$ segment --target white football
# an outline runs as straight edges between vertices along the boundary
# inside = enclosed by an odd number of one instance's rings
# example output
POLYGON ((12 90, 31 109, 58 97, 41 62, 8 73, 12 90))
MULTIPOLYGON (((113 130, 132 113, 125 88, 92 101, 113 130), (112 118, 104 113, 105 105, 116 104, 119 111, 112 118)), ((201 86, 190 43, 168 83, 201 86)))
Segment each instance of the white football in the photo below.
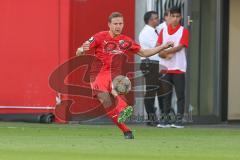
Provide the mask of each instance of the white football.
POLYGON ((113 86, 113 89, 119 94, 127 94, 131 89, 131 82, 128 77, 121 75, 119 75, 115 77, 112 82, 113 86))

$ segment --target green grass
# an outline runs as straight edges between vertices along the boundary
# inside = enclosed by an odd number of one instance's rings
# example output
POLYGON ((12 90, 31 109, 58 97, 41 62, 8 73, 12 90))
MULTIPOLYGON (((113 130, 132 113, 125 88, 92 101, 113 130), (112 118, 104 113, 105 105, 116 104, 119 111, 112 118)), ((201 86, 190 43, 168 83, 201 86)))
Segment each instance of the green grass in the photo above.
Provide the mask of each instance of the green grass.
POLYGON ((131 160, 135 159, 140 160, 209 160, 240 160, 240 128, 227 128, 195 127, 188 127, 184 129, 163 129, 140 126, 131 126, 135 134, 135 140, 125 140, 122 135, 116 127, 111 125, 102 125, 98 126, 92 125, 59 125, 53 124, 49 125, 43 124, 15 123, 6 123, 0 122, 0 160, 79 160, 83 159, 90 160, 113 160, 117 159, 125 160, 127 159, 131 160))

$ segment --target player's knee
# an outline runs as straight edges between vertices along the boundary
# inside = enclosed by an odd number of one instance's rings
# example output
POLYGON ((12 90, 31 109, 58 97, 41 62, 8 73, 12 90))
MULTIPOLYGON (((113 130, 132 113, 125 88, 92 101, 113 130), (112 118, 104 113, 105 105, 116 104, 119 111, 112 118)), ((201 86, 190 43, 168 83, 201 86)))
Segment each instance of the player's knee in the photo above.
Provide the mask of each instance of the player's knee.
POLYGON ((100 100, 104 107, 108 107, 112 106, 112 102, 109 94, 107 93, 99 93, 98 96, 99 101, 100 100))
POLYGON ((105 100, 103 103, 104 107, 111 107, 112 105, 112 104, 111 100, 105 100))

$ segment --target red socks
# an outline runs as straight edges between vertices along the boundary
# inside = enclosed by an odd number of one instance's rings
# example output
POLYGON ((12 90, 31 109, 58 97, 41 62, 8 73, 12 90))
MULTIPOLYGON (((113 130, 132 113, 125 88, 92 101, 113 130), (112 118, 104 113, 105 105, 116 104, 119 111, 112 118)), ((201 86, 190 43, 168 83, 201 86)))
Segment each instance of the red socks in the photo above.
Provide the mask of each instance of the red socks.
POLYGON ((116 106, 116 109, 118 112, 119 113, 125 109, 128 105, 124 99, 123 100, 123 96, 122 98, 119 94, 116 98, 115 96, 116 101, 115 99, 116 104, 115 102, 116 106))
POLYGON ((122 132, 126 132, 131 130, 123 123, 119 123, 118 120, 118 110, 117 112, 116 108, 112 109, 111 111, 107 112, 108 117, 112 119, 112 120, 118 127, 122 132))

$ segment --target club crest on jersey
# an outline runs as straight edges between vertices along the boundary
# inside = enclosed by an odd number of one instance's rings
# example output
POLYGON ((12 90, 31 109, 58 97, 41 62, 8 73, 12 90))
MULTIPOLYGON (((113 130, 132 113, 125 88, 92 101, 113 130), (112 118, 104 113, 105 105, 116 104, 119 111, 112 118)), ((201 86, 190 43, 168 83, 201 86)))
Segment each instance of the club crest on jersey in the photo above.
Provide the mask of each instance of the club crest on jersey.
POLYGON ((95 42, 95 38, 93 37, 92 37, 88 40, 91 44, 94 40, 95 42))
POLYGON ((132 42, 124 40, 119 40, 119 48, 124 50, 128 50, 132 45, 132 42))

